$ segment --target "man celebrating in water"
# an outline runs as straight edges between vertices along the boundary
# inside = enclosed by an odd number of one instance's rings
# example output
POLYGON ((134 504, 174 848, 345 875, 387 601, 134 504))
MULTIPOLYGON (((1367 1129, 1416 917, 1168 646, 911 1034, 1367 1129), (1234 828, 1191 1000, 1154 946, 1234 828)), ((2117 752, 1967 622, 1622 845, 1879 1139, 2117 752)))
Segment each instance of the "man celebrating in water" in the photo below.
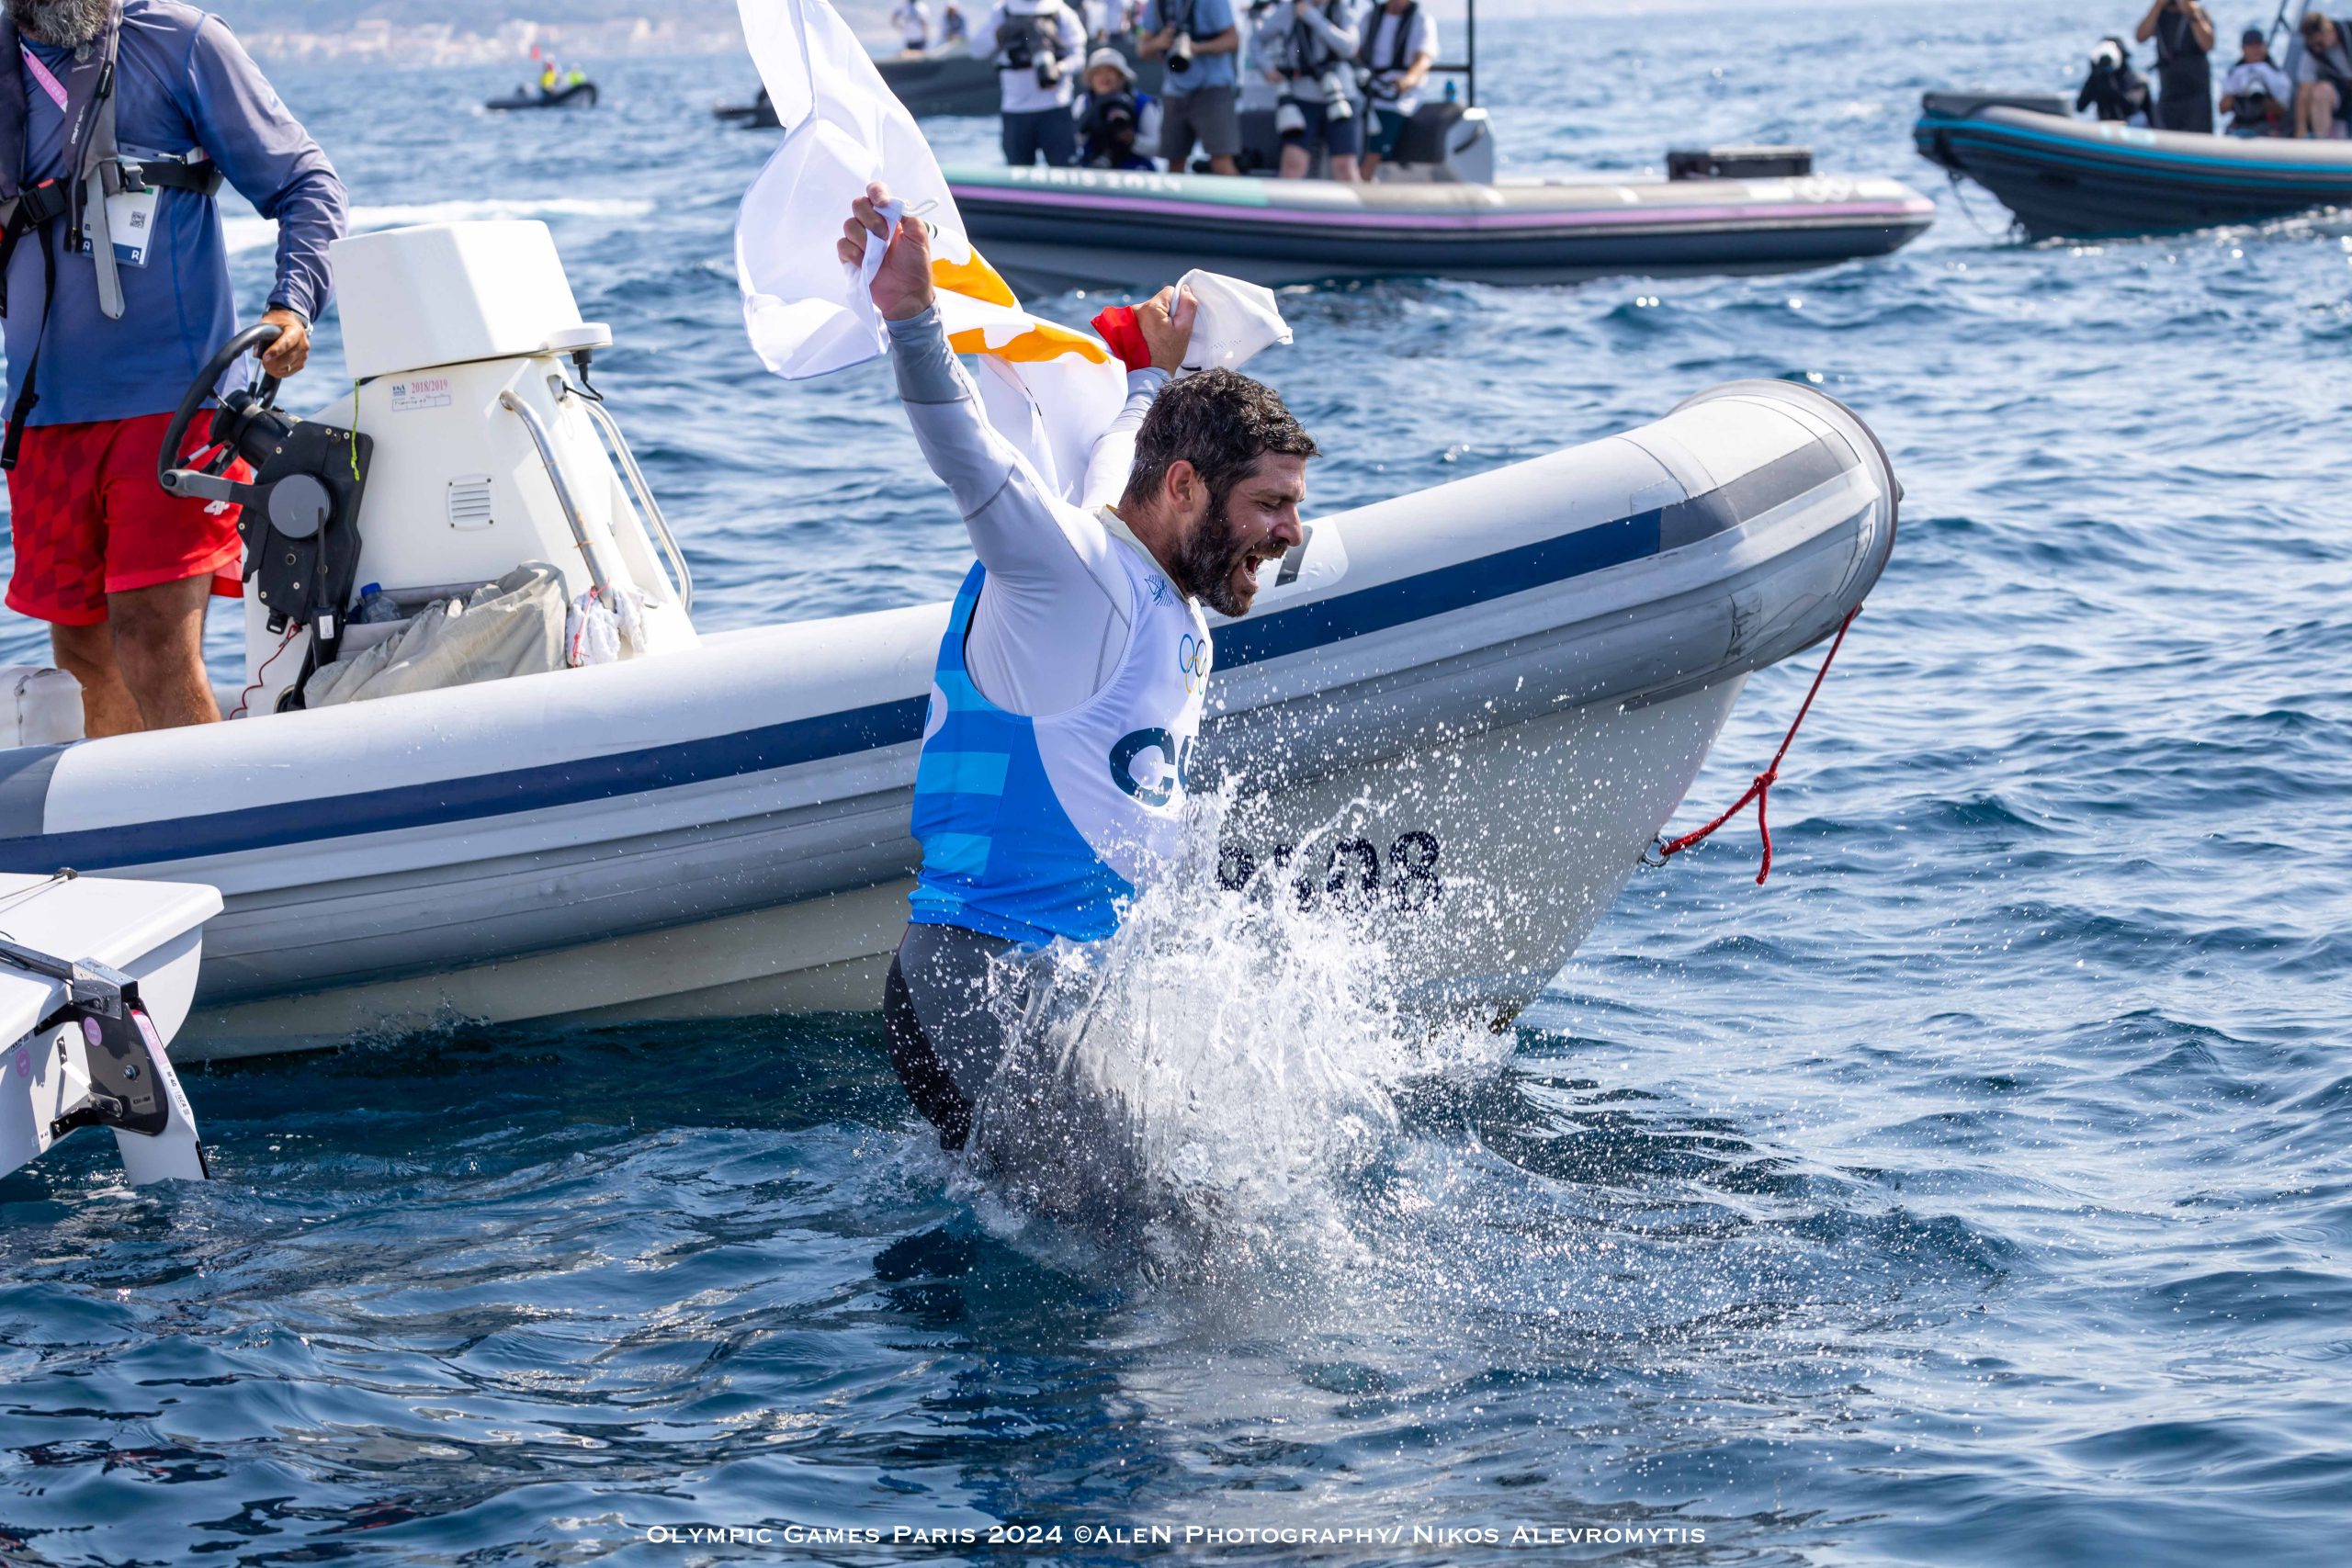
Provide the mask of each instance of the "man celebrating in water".
POLYGON ((1189 345, 1194 303, 1169 288, 1136 310, 1152 365, 1131 372, 1124 423, 1134 428, 1134 457, 1118 502, 1091 513, 1061 500, 983 416, 978 389, 951 349, 933 301, 929 236, 919 220, 902 220, 893 236, 880 213, 888 193, 877 184, 855 202, 838 253, 855 267, 874 243, 888 246, 870 292, 889 330, 899 390, 923 454, 956 498, 979 558, 956 597, 939 655, 918 774, 913 820, 924 854, 908 927, 888 976, 884 1009, 891 1059, 916 1106, 938 1127, 944 1148, 963 1147, 978 1098, 1007 1048, 985 995, 989 963, 1009 949, 1111 936, 1125 902, 1180 848, 1189 767, 1212 660, 1204 605, 1229 617, 1248 613, 1261 566, 1304 542, 1297 514, 1315 444, 1268 387, 1219 368, 1168 384, 1189 345))

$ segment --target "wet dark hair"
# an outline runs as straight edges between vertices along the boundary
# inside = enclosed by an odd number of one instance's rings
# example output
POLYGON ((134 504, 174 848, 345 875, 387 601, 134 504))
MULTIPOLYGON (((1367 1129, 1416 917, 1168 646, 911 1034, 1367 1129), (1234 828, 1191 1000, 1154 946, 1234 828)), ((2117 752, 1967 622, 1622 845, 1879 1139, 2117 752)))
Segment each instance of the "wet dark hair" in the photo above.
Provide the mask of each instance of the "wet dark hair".
POLYGON ((1163 389, 1147 414, 1136 434, 1134 461, 1122 502, 1146 502, 1162 488, 1167 474, 1176 461, 1190 462, 1207 488, 1213 507, 1220 507, 1229 491, 1250 473, 1266 453, 1313 458, 1319 448, 1270 387, 1233 371, 1216 367, 1176 381, 1163 389))

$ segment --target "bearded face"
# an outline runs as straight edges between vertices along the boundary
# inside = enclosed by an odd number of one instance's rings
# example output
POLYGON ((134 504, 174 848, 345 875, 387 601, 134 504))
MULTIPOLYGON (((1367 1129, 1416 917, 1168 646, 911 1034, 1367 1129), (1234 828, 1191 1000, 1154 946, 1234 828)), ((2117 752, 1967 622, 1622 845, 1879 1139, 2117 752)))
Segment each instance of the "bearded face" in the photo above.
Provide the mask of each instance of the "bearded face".
POLYGON ((114 0, 6 0, 6 11, 20 33, 34 41, 56 47, 77 48, 95 39, 104 28, 113 7, 114 0))
POLYGON ((1178 555, 1173 575, 1180 589, 1221 615, 1237 618, 1246 614, 1255 591, 1243 592, 1243 578, 1254 579, 1258 554, 1230 514, 1227 495, 1215 496, 1202 523, 1187 536, 1178 555))

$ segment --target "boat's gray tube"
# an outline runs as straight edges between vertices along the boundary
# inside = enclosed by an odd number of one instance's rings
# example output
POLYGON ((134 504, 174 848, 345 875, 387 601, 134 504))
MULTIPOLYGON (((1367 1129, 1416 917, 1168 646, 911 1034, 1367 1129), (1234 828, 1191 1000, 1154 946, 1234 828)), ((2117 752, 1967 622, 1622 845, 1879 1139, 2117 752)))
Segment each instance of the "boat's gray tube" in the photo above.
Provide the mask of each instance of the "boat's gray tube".
MULTIPOLYGON (((947 607, 937 604, 709 635, 693 650, 303 713, 0 754, 0 869, 134 868, 220 886, 229 907, 209 927, 203 987, 208 1004, 322 998, 285 1036, 315 1043, 418 1005, 469 1016, 523 1017, 653 1002, 808 968, 883 959, 903 928, 902 887, 917 858, 908 816, 927 691, 947 607), (797 907, 810 910, 806 940, 669 943, 659 963, 565 962, 589 945, 797 907), (818 912, 863 897, 858 922, 818 912), (330 1003, 330 993, 377 984, 394 988, 330 1003)), ((1790 381, 1724 386, 1623 433, 1380 503, 1318 517, 1246 618, 1220 627, 1202 786, 1219 771, 1272 784, 1363 777, 1384 757, 1458 755, 1487 733, 1555 715, 1654 712, 1685 694, 1736 691, 1738 678, 1827 637, 1875 581, 1892 549, 1898 487, 1863 422, 1816 390, 1790 381)), ((1522 846, 1521 880, 1587 875, 1598 908, 1679 800, 1713 732, 1693 717, 1690 750, 1634 779, 1572 867, 1538 863, 1551 829, 1522 846)), ((1583 913, 1525 938, 1531 972, 1580 937, 1583 913)), ((1524 804, 1481 830, 1517 830, 1541 815, 1524 804)), ((1572 802, 1589 829, 1598 808, 1572 802)))

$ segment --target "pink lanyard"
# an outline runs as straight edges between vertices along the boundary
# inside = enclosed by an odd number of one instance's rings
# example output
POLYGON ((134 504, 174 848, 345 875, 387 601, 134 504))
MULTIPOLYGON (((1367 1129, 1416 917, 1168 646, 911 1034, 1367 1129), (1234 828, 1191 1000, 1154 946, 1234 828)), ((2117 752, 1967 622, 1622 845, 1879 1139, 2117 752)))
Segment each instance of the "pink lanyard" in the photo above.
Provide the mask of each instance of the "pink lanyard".
POLYGON ((69 102, 68 90, 30 49, 20 40, 20 54, 37 80, 61 113, 67 111, 69 102))

